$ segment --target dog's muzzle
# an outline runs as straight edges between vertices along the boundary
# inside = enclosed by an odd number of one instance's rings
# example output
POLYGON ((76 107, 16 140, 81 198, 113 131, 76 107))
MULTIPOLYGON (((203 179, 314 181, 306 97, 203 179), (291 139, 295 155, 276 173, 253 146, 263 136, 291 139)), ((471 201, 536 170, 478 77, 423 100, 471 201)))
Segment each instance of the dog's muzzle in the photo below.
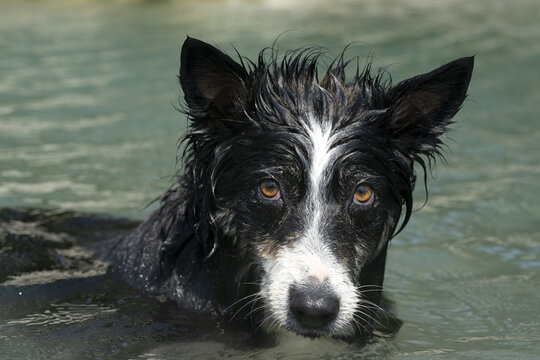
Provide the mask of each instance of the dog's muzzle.
POLYGON ((319 330, 323 329, 332 323, 336 318, 339 312, 340 306, 340 302, 338 297, 331 288, 328 283, 320 281, 314 278, 310 278, 307 282, 300 284, 292 284, 289 289, 289 311, 293 319, 303 328, 307 330, 319 330))

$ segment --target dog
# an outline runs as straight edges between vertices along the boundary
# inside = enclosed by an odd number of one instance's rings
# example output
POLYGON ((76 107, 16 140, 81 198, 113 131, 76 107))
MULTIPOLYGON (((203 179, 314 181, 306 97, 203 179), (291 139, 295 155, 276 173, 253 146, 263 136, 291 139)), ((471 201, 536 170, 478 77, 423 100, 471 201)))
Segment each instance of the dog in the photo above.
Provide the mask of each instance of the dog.
POLYGON ((384 69, 373 74, 369 64, 347 81, 345 71, 349 63, 342 54, 319 76, 320 51, 301 49, 281 55, 273 48, 263 50, 255 63, 240 56, 237 62, 215 47, 188 36, 182 47, 179 79, 186 105, 181 109, 189 119, 188 131, 180 143, 182 168, 175 184, 162 196, 159 209, 128 236, 110 244, 106 257, 131 285, 152 293, 165 294, 184 308, 199 312, 214 312, 246 321, 269 331, 285 331, 311 338, 349 338, 371 333, 381 298, 387 248, 390 240, 405 227, 411 215, 416 176, 414 165, 419 164, 426 173, 441 152, 442 138, 465 99, 473 68, 474 57, 460 58, 425 74, 392 85, 384 69))

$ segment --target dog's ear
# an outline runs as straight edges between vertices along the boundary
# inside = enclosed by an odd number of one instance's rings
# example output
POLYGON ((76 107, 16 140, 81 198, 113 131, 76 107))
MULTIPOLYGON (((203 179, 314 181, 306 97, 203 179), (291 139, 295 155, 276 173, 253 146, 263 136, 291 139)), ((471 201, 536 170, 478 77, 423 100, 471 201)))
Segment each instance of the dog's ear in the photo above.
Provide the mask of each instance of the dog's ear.
POLYGON ((248 75, 244 67, 213 46, 199 40, 187 37, 181 51, 181 64, 179 77, 186 101, 192 115, 209 119, 228 119, 233 118, 236 111, 240 110, 247 96, 245 85, 248 75))
POLYGON ((473 69, 474 57, 467 57, 458 59, 440 67, 431 72, 408 79, 399 83, 388 92, 392 103, 390 107, 390 119, 386 126, 392 133, 392 137, 397 140, 404 150, 413 156, 422 155, 430 156, 439 153, 439 147, 442 143, 439 137, 446 131, 451 119, 460 108, 466 96, 473 69))

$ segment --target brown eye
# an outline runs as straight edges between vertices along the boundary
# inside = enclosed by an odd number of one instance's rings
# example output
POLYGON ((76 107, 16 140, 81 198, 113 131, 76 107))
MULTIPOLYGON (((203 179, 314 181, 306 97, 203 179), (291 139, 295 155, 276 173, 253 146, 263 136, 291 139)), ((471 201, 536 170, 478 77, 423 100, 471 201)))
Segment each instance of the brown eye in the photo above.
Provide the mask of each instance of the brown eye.
POLYGON ((359 184, 355 192, 354 198, 354 202, 360 205, 366 205, 370 203, 372 198, 373 198, 373 191, 371 187, 369 185, 365 184, 359 184))
POLYGON ((278 183, 272 180, 265 180, 261 182, 260 187, 260 194, 265 198, 271 200, 278 200, 280 197, 280 193, 278 183))

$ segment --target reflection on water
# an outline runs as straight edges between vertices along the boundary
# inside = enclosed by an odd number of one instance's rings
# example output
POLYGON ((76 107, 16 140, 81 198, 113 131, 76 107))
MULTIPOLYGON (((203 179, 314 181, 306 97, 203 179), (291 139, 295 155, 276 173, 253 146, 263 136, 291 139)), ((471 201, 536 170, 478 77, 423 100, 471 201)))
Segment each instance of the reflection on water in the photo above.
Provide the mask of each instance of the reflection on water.
POLYGON ((42 313, 32 314, 20 319, 9 321, 5 325, 15 325, 38 326, 42 325, 46 326, 50 325, 71 324, 86 321, 101 315, 114 313, 116 309, 105 306, 100 306, 96 304, 71 304, 64 303, 60 304, 51 304, 52 310, 46 310, 42 313))
MULTIPOLYGON (((353 345, 294 340, 261 350, 236 345, 235 338, 250 338, 244 331, 233 331, 233 336, 212 318, 205 322, 179 312, 173 304, 137 294, 114 279, 77 246, 89 241, 72 229, 57 238, 40 237, 42 248, 24 238, 25 228, 0 226, 0 351, 12 358, 171 358, 246 357, 324 358, 326 353, 342 358, 456 359, 535 358, 540 351, 540 325, 538 321, 540 249, 540 183, 540 146, 538 68, 540 53, 540 3, 534 0, 507 2, 451 0, 439 3, 421 0, 359 1, 178 1, 48 2, 10 0, 0 3, 0 207, 24 206, 69 209, 144 219, 152 209, 144 206, 168 187, 175 170, 176 142, 186 125, 185 119, 174 110, 180 90, 176 80, 180 45, 187 33, 232 52, 231 44, 252 59, 281 33, 278 46, 284 50, 307 45, 325 46, 334 55, 350 42, 349 56, 374 56, 375 66, 387 66, 397 82, 458 57, 476 54, 476 64, 468 98, 447 143, 448 168, 439 166, 430 183, 430 200, 392 244, 387 265, 386 290, 403 325, 395 336, 383 337, 362 348, 353 345), (16 243, 27 250, 16 253, 5 232, 20 234, 16 243)), ((419 208, 424 196, 421 188, 416 195, 419 208)))

